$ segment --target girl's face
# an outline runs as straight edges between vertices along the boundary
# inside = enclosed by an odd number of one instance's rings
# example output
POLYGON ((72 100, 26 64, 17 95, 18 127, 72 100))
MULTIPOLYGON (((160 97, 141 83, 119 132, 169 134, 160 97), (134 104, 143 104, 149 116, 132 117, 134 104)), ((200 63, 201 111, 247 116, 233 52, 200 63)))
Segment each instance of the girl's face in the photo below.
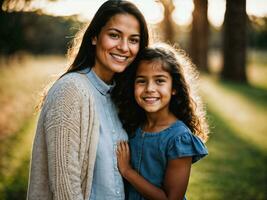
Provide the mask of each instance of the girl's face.
POLYGON ((160 115, 164 114, 169 113, 169 107, 171 96, 175 94, 175 92, 172 88, 172 78, 170 74, 162 68, 162 63, 159 61, 141 61, 139 65, 137 70, 136 75, 134 86, 134 91, 135 99, 139 106, 143 108, 147 114, 156 114, 160 115))
POLYGON ((114 74, 124 71, 127 66, 134 60, 139 50, 140 40, 140 26, 138 21, 133 15, 127 14, 116 14, 111 18, 101 30, 100 34, 96 37, 92 38, 92 44, 96 46, 96 56, 95 65, 93 69, 96 73, 102 80, 106 82, 110 82, 114 74))

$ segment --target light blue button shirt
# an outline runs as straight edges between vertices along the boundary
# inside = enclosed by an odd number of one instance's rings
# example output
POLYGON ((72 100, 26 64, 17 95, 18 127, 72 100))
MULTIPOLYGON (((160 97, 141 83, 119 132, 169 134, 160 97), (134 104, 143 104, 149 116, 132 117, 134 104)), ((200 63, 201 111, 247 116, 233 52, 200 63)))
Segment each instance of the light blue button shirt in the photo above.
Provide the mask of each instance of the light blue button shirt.
POLYGON ((123 180, 119 172, 117 167, 116 146, 117 142, 121 140, 128 140, 128 136, 122 127, 121 123, 118 117, 116 108, 111 98, 110 92, 114 88, 115 84, 111 85, 108 85, 97 76, 92 69, 87 75, 90 81, 90 88, 94 97, 95 101, 96 110, 99 118, 100 126, 100 133, 95 165, 92 184, 91 194, 89 200, 124 200, 125 198, 123 180))

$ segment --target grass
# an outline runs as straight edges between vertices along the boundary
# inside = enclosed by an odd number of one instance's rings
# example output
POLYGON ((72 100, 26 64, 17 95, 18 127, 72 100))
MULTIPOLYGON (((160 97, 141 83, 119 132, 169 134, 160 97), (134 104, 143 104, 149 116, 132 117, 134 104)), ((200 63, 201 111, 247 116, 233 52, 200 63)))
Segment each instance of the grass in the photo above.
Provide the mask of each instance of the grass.
POLYGON ((248 141, 244 140, 237 136, 238 134, 228 126, 228 122, 219 116, 216 112, 209 110, 209 117, 213 120, 213 124, 216 128, 211 136, 210 140, 207 145, 209 149, 209 156, 199 163, 196 163, 193 168, 188 191, 188 199, 197 200, 207 200, 205 199, 216 200, 232 199, 239 200, 248 200, 252 199, 257 200, 262 200, 266 199, 267 195, 266 189, 267 185, 266 181, 267 179, 266 169, 267 159, 266 152, 264 152, 255 145, 252 144, 248 141))
MULTIPOLYGON (((209 156, 193 166, 187 195, 189 200, 221 200, 225 199, 256 200, 267 200, 267 173, 266 169, 267 163, 267 123, 266 125, 267 117, 267 65, 266 52, 252 52, 249 57, 248 68, 248 73, 249 85, 239 84, 228 81, 220 81, 217 77, 202 76, 200 85, 201 91, 204 101, 207 105, 209 123, 211 127, 211 133, 210 138, 207 144, 209 151, 209 156)), ((221 59, 217 54, 211 58, 214 65, 213 72, 218 73, 218 66, 220 65, 221 59)))
POLYGON ((266 142, 267 140, 267 135, 263 133, 265 133, 267 129, 267 124, 265 123, 267 120, 267 112, 265 108, 267 107, 267 90, 260 89, 259 91, 255 88, 252 90, 250 86, 238 84, 234 84, 230 82, 220 82, 209 77, 202 77, 202 82, 201 87, 202 93, 207 103, 209 108, 215 112, 226 121, 228 126, 235 131, 237 136, 252 143, 256 145, 263 150, 267 150, 266 142))
MULTIPOLYGON (((208 109, 208 116, 212 132, 208 142, 209 156, 193 165, 187 195, 189 200, 221 200, 225 199, 250 200, 267 200, 267 173, 266 169, 267 163, 267 108, 267 80, 266 73, 267 67, 266 52, 253 52, 249 58, 248 67, 250 85, 245 85, 224 81, 208 76, 201 76, 201 93, 208 109)), ((30 153, 36 122, 37 115, 33 115, 34 106, 39 98, 39 93, 49 81, 55 78, 50 76, 63 70, 64 58, 60 57, 40 57, 26 57, 25 61, 6 64, 0 60, 0 143, 0 199, 25 199, 26 195, 30 153)), ((211 58, 215 73, 218 68, 221 58, 216 54, 211 58)))
POLYGON ((35 57, 27 56, 21 60, 15 60, 6 64, 1 58, 0 61, 0 106, 0 139, 9 135, 17 131, 24 123, 22 119, 25 119, 31 117, 34 106, 36 105, 40 95, 40 91, 55 77, 51 76, 58 73, 63 68, 64 64, 64 59, 61 57, 52 56, 48 57, 33 56, 35 57))
POLYGON ((55 56, 40 57, 38 56, 33 57, 28 56, 21 60, 16 60, 11 63, 4 62, 2 58, 0 61, 0 115, 0 184, 0 199, 8 199, 12 200, 17 199, 25 199, 27 187, 29 162, 30 154, 37 116, 34 112, 34 108, 41 96, 40 90, 41 92, 49 82, 55 79, 55 74, 59 74, 62 70, 64 66, 64 58, 55 56))
POLYGON ((23 197, 24 200, 26 197, 25 191, 27 187, 28 174, 29 166, 29 162, 30 148, 32 144, 33 136, 35 125, 35 119, 31 118, 24 122, 24 126, 16 133, 11 136, 7 139, 3 140, 1 147, 4 147, 4 149, 1 149, 1 153, 4 155, 1 159, 1 171, 0 178, 2 182, 0 186, 1 196, 0 194, 0 199, 19 199, 23 197), (6 148, 8 147, 14 147, 12 148, 6 148))
POLYGON ((188 191, 188 197, 193 200, 204 199, 214 199, 218 200, 229 199, 240 199, 244 200, 255 199, 262 200, 267 198, 267 175, 266 171, 267 161, 267 137, 266 133, 267 129, 266 123, 267 119, 266 101, 267 91, 260 89, 259 91, 247 85, 234 84, 230 82, 220 82, 209 77, 202 77, 200 88, 208 108, 208 116, 212 132, 209 141, 207 145, 209 149, 209 156, 195 165, 193 169, 188 191))

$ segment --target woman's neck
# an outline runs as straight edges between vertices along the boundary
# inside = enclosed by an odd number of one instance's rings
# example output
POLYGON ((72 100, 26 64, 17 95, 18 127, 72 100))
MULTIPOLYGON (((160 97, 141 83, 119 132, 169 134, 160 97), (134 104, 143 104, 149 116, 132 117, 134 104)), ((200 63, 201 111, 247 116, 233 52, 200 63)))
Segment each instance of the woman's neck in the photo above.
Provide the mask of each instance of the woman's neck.
POLYGON ((143 130, 146 132, 159 132, 167 128, 176 121, 177 121, 177 117, 174 114, 170 113, 166 113, 166 115, 160 116, 155 114, 155 115, 151 114, 147 114, 147 120, 145 124, 144 125, 143 130))
POLYGON ((101 70, 100 68, 94 67, 92 69, 98 77, 102 80, 107 84, 111 84, 113 80, 113 77, 114 73, 111 73, 108 71, 101 70))

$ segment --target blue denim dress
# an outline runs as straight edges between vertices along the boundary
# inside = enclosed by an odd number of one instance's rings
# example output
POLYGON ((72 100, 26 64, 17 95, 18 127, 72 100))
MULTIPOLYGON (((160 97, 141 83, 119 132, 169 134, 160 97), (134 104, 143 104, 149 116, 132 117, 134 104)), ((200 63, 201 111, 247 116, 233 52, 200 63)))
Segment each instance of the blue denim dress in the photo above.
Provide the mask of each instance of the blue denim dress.
MULTIPOLYGON (((134 136, 129 140, 131 151, 131 163, 134 169, 147 180, 154 185, 158 187, 162 187, 164 179, 165 169, 166 169, 168 160, 173 159, 185 157, 192 156, 192 163, 194 163, 202 158, 208 154, 207 148, 199 138, 191 133, 190 129, 181 121, 177 120, 174 124, 164 130, 160 132, 155 133, 151 133, 143 132, 139 127, 134 136)), ((144 200, 145 198, 140 195, 129 183, 126 187, 127 191, 128 200, 144 200)))

